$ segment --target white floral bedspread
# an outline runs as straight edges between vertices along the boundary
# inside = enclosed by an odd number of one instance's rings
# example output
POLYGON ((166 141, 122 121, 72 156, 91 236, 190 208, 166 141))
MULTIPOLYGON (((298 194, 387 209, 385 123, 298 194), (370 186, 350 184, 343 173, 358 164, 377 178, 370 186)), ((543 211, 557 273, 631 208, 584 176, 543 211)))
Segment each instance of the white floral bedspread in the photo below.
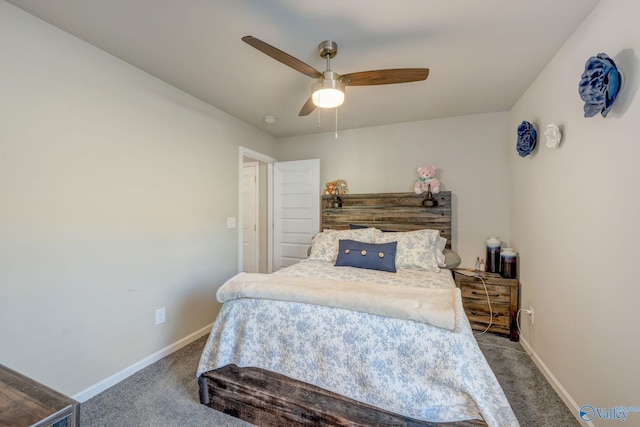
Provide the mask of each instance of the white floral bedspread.
POLYGON ((332 263, 326 262, 305 260, 286 268, 280 270, 273 274, 282 274, 290 276, 311 277, 349 281, 353 281, 368 282, 391 285, 398 285, 435 288, 443 289, 455 287, 450 270, 443 269, 439 272, 427 272, 419 270, 407 269, 398 269, 396 273, 373 270, 351 267, 333 267, 332 263))
MULTIPOLYGON (((459 299, 457 310, 456 329, 452 331, 413 321, 401 320, 341 309, 300 303, 251 299, 238 299, 224 303, 202 354, 197 375, 229 364, 258 367, 283 374, 391 412, 425 421, 444 422, 483 418, 489 426, 502 427, 519 426, 505 395, 476 343, 459 299)), ((411 270, 399 270, 396 274, 348 267, 333 267, 330 262, 304 261, 273 274, 330 278, 342 280, 370 281, 377 283, 444 288, 454 286, 450 272, 428 273, 411 270)))

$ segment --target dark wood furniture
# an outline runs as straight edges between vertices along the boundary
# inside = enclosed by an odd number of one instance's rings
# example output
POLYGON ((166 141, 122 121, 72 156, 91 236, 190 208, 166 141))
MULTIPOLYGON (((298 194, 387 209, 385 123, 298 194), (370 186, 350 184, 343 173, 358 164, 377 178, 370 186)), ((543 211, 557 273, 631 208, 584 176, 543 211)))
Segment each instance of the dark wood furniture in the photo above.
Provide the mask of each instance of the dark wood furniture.
POLYGON ((24 426, 41 427, 79 427, 79 403, 72 399, 0 364, 0 426, 20 427, 24 426))
POLYGON ((473 272, 474 276, 468 276, 468 270, 459 270, 453 269, 455 284, 461 291, 464 308, 473 330, 484 331, 491 321, 491 325, 487 331, 509 337, 513 341, 519 341, 519 334, 516 321, 519 304, 519 281, 515 279, 506 279, 495 273, 481 272, 473 272), (487 299, 487 294, 490 302, 491 311, 487 299), (482 281, 486 284, 486 292, 482 281))
POLYGON ((220 369, 203 374, 199 379, 201 403, 225 413, 262 427, 333 426, 431 427, 438 426, 457 426, 461 427, 486 426, 484 422, 475 420, 452 423, 435 423, 417 420, 388 412, 347 398, 312 385, 294 380, 282 375, 257 368, 239 368, 234 365, 228 365, 220 369))
POLYGON ((343 206, 339 208, 330 207, 335 196, 323 195, 321 202, 321 230, 328 229, 348 229, 351 224, 372 227, 390 231, 410 231, 420 229, 434 229, 439 230, 442 237, 447 239, 447 248, 451 249, 452 231, 452 218, 451 191, 443 191, 433 196, 438 202, 438 207, 424 208, 422 203, 426 196, 413 193, 383 193, 361 194, 347 194, 341 196, 343 206))
MULTIPOLYGON (((487 426, 484 422, 476 420, 462 421, 454 423, 435 423, 411 419, 376 408, 276 373, 256 368, 238 368, 234 364, 204 373, 199 379, 200 401, 209 407, 260 426, 403 426, 420 427, 447 426, 487 426)), ((410 193, 342 194, 342 208, 331 208, 332 196, 321 196, 321 229, 348 229, 350 224, 374 227, 391 231, 408 231, 420 229, 439 229, 442 237, 447 238, 447 247, 451 248, 452 233, 451 218, 451 192, 443 191, 435 196, 439 206, 426 208, 421 205, 426 196, 410 193)))

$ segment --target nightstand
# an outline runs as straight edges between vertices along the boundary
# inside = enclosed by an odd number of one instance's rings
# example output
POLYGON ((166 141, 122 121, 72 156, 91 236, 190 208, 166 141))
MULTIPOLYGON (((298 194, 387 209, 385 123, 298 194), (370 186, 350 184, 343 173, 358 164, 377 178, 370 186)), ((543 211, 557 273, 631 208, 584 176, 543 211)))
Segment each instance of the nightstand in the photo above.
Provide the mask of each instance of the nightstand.
POLYGON ((473 330, 484 331, 487 327, 491 321, 491 325, 487 332, 508 336, 513 341, 519 341, 519 335, 516 320, 517 313, 519 308, 519 280, 503 278, 499 274, 479 271, 458 270, 454 269, 453 274, 456 286, 461 289, 462 299, 464 308, 473 330), (491 305, 491 312, 490 312, 487 300, 487 294, 491 305), (474 276, 467 276, 461 272, 474 274, 474 276), (483 279, 486 285, 486 293, 483 283, 483 279), (490 313, 494 316, 492 322, 490 313))

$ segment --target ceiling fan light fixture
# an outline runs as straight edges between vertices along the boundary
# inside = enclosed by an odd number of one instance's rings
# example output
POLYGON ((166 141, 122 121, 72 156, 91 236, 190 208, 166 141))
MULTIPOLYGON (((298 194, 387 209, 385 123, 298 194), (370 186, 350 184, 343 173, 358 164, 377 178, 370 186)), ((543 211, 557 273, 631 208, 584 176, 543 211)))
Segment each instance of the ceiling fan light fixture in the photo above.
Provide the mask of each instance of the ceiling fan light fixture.
POLYGON ((387 85, 392 84, 414 82, 425 80, 429 74, 429 68, 406 68, 386 69, 358 72, 341 75, 331 70, 330 60, 336 56, 338 50, 337 43, 333 41, 323 41, 318 46, 318 54, 326 60, 326 69, 322 73, 311 66, 267 43, 252 36, 248 35, 241 38, 244 42, 272 58, 301 73, 316 80, 311 89, 312 96, 308 97, 298 115, 307 116, 317 108, 335 108, 343 104, 345 97, 345 86, 354 86, 387 85))
POLYGON ((312 101, 317 107, 324 108, 335 108, 343 104, 345 96, 344 85, 341 81, 332 79, 322 79, 312 85, 312 101))

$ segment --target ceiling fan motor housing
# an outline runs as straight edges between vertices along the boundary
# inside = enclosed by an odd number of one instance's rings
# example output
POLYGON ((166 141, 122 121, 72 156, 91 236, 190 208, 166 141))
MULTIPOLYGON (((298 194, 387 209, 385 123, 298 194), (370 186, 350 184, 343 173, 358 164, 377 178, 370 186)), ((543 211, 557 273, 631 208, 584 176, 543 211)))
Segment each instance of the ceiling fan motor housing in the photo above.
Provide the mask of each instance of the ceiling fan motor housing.
POLYGON ((334 58, 337 53, 337 43, 333 41, 323 41, 318 45, 318 49, 319 53, 322 58, 326 58, 327 56, 330 58, 334 58))

